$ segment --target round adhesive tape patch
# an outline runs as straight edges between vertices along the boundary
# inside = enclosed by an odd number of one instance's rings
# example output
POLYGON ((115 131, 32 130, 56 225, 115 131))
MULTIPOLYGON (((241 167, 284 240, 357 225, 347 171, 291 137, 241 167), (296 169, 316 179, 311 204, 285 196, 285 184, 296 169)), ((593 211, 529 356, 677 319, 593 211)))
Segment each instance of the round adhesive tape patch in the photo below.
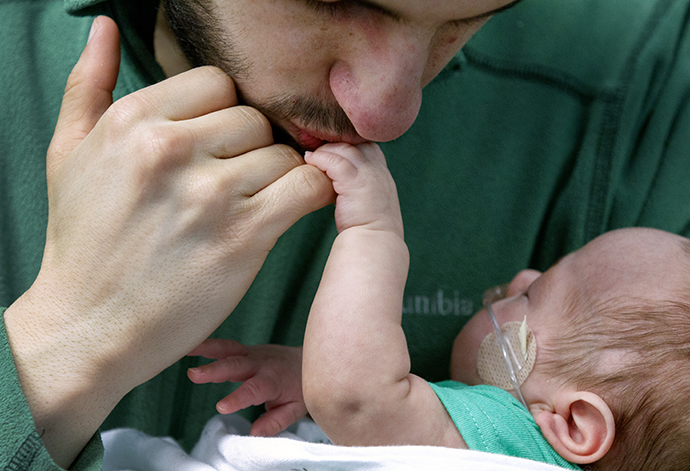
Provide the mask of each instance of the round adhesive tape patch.
MULTIPOLYGON (((514 389, 506 362, 494 331, 484 338, 479 349, 477 359, 477 371, 479 376, 485 384, 495 386, 505 390, 510 390, 514 389)), ((523 322, 507 322, 500 328, 503 334, 513 347, 514 352, 522 366, 519 370, 515 368, 516 377, 519 385, 522 385, 533 369, 536 360, 537 348, 535 336, 531 329, 527 326, 525 356, 521 350, 520 332, 523 322)))

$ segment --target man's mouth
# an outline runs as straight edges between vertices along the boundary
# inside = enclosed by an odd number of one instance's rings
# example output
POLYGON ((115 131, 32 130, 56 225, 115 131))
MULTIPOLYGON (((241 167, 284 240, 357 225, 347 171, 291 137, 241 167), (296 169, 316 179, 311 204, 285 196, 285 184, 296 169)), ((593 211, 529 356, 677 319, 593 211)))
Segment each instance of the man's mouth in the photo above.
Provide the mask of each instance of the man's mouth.
POLYGON ((298 128, 296 134, 295 138, 298 143, 304 148, 308 150, 312 151, 319 147, 327 142, 334 142, 333 140, 325 139, 320 138, 306 130, 298 128))
POLYGON ((355 145, 363 143, 367 141, 359 136, 342 136, 310 129, 303 128, 291 122, 286 127, 286 131, 289 133, 299 146, 306 150, 312 151, 325 144, 331 142, 346 142, 355 145))

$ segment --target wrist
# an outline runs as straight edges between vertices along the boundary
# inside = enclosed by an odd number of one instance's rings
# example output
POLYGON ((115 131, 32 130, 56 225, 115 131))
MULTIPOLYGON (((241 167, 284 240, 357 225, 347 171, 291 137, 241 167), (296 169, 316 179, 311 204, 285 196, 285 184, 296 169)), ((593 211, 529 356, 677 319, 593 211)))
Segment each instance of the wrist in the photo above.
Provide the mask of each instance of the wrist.
POLYGON ((66 322, 59 326, 55 318, 49 319, 47 308, 33 303, 27 293, 6 310, 3 316, 9 344, 20 385, 34 420, 36 428, 42 436, 43 444, 55 462, 63 468, 68 468, 94 434, 125 392, 109 387, 103 379, 107 374, 95 367, 99 361, 92 362, 91 354, 85 353, 83 339, 76 338, 66 322))

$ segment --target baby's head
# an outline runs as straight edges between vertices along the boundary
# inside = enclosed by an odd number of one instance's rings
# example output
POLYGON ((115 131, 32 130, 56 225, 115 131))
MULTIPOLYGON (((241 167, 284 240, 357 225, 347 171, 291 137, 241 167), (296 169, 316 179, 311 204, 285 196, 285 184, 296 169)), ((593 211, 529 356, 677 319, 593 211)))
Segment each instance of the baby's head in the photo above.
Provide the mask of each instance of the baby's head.
MULTIPOLYGON (((690 317, 690 240, 653 229, 625 229, 604 234, 560 262, 543 274, 532 270, 521 271, 509 285, 506 298, 492 304, 498 324, 526 319, 537 342, 537 355, 533 370, 519 387, 531 412, 548 441, 559 454, 571 462, 582 464, 594 463, 594 469, 686 469, 690 460, 690 317)), ((451 378, 468 384, 486 384, 477 371, 477 357, 481 342, 493 329, 486 311, 482 310, 469 321, 456 340, 451 361, 451 378)))

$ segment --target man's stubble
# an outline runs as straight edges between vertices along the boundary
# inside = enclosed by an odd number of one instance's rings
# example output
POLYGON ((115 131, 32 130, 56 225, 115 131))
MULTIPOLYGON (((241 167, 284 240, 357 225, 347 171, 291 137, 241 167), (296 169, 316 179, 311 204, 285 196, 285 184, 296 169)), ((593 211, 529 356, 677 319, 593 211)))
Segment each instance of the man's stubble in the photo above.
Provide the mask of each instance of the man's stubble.
MULTIPOLYGON (((255 79, 251 60, 240 53, 240 49, 233 39, 224 30, 214 11, 214 6, 210 0, 161 0, 167 19, 183 53, 192 67, 207 65, 219 67, 237 82, 255 79)), ((340 136, 357 135, 353 125, 343 110, 338 104, 328 106, 316 97, 287 95, 278 93, 260 103, 256 102, 244 96, 238 86, 238 98, 240 102, 256 108, 266 114, 273 122, 278 121, 291 122, 295 119, 303 126, 340 136)), ((276 139, 295 146, 295 143, 284 130, 274 126, 276 139)))

